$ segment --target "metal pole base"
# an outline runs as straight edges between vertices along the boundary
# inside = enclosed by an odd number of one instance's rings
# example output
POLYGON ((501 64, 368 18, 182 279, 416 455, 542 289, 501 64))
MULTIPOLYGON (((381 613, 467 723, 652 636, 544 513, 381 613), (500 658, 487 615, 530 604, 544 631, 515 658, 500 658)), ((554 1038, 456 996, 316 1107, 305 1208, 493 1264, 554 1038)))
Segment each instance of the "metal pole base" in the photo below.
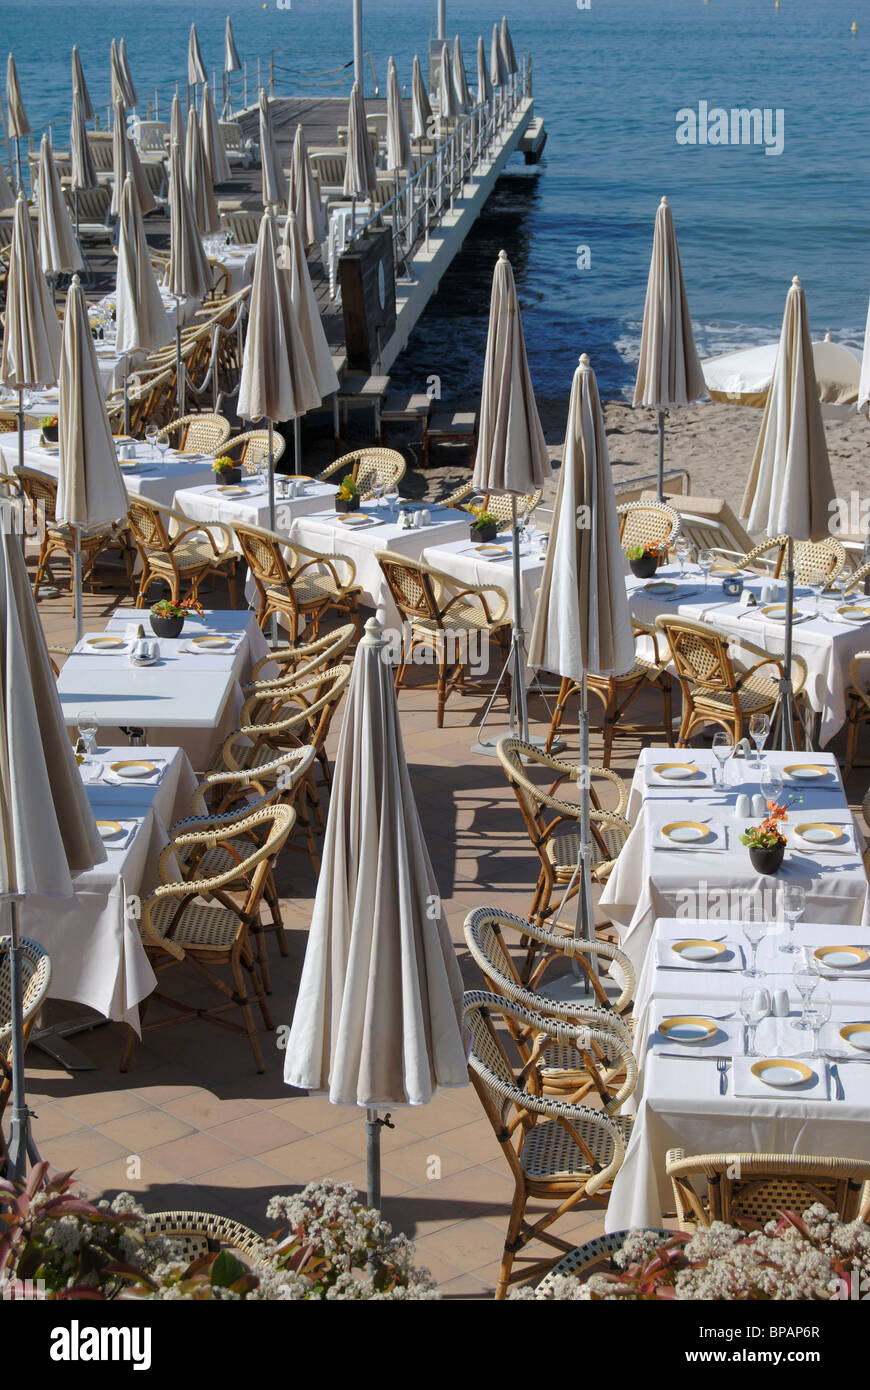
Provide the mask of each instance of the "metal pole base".
POLYGON ((380 1132, 383 1127, 394 1129, 390 1112, 380 1119, 376 1108, 366 1107, 366 1114, 367 1206, 380 1210, 381 1200, 380 1132))

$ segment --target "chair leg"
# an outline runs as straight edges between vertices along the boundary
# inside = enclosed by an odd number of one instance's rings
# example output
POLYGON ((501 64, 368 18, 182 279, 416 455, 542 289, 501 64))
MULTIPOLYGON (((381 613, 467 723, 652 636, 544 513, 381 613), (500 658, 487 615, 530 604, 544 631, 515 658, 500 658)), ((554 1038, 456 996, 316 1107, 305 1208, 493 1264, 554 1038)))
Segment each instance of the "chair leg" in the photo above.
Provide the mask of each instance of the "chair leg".
POLYGON ((495 1293, 495 1299, 500 1301, 505 1299, 509 1285, 512 1268, 517 1249, 520 1248, 519 1233, 522 1226, 526 1202, 524 1190, 518 1189, 514 1196, 495 1293))
MULTIPOLYGON (((247 1034, 258 1072, 262 1073, 266 1071, 263 1055, 257 1035, 239 954, 234 952, 232 957, 231 966, 233 975, 237 988, 237 1002, 241 1010, 244 1022, 244 1030, 247 1034)), ((261 1010, 263 1005, 261 1000, 261 1010)))
POLYGON ((560 729, 564 713, 573 683, 569 678, 563 677, 561 681, 558 697, 554 710, 545 747, 545 751, 549 753, 560 729))
POLYGON ((851 774, 857 750, 859 727, 857 717, 857 703, 852 696, 849 702, 847 721, 847 736, 845 754, 844 779, 848 779, 851 774))
POLYGON ((663 672, 660 678, 661 682, 664 730, 669 747, 674 746, 672 715, 672 682, 670 676, 667 672, 663 672))

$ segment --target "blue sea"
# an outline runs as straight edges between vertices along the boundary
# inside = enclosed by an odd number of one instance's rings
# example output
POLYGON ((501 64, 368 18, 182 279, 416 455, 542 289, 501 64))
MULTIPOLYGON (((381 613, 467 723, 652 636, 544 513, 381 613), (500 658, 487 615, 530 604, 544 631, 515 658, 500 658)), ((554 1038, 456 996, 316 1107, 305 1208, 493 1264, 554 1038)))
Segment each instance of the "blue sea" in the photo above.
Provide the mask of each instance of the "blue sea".
MULTIPOLYGON (((492 265, 501 246, 508 250, 518 282, 533 380, 541 402, 565 399, 579 352, 589 352, 604 396, 623 397, 633 384, 655 211, 662 193, 672 204, 691 310, 703 355, 776 339, 790 277, 802 276, 814 332, 860 347, 870 291, 870 163, 867 116, 870 90, 870 16, 861 0, 753 0, 595 0, 582 10, 575 0, 447 0, 448 32, 461 35, 467 68, 474 69, 476 38, 506 11, 517 51, 533 55, 535 101, 550 134, 543 163, 528 170, 518 158, 499 185, 393 373, 396 382, 421 390, 432 372, 440 376, 445 399, 473 395, 480 378, 492 265), (783 111, 783 153, 769 157, 760 146, 679 145, 675 113, 704 101, 711 107, 757 107, 783 111), (578 269, 578 247, 588 247, 589 269, 578 269)), ((292 0, 288 8, 256 0, 78 0, 3 0, 4 38, 16 57, 26 106, 34 128, 54 121, 58 146, 65 144, 69 115, 69 52, 78 41, 95 105, 109 101, 109 39, 124 34, 139 95, 159 87, 165 105, 176 81, 185 82, 188 27, 194 18, 208 69, 222 67, 224 17, 231 15, 240 52, 255 73, 257 55, 278 51, 278 94, 346 93, 352 49, 350 0, 292 0)), ((408 84, 413 52, 424 53, 435 28, 435 0, 364 0, 364 41, 383 92, 389 53, 408 84)))

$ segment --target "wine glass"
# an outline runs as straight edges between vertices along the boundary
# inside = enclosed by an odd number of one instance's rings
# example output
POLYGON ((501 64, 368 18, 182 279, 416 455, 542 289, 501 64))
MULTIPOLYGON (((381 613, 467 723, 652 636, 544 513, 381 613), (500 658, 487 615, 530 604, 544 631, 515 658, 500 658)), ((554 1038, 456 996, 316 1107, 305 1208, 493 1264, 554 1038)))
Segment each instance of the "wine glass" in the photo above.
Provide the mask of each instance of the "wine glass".
POLYGON ((796 923, 804 913, 806 904, 806 896, 804 888, 799 884, 785 884, 782 889, 780 895, 780 903, 782 914, 789 925, 789 936, 787 941, 779 947, 780 952, 788 954, 795 954, 802 948, 794 942, 794 927, 796 923))
POLYGON ((164 467, 166 463, 166 455, 170 448, 170 444, 168 436, 164 434, 158 433, 157 446, 161 455, 161 460, 164 467))
POLYGON ((772 766, 765 766, 762 771, 760 779, 760 789, 766 803, 772 801, 777 801, 783 791, 783 776, 781 770, 772 766))
POLYGON ((830 1019, 832 1011, 832 999, 830 991, 825 985, 819 984, 815 990, 809 1003, 805 1008, 803 1017, 812 1035, 812 1057, 819 1057, 819 1035, 822 1028, 830 1019))
POLYGON ((762 992, 754 986, 746 986, 741 991, 738 1013, 746 1028, 746 1056, 756 1056, 756 1033, 758 1024, 767 1016, 768 1009, 762 992))
POLYGON ((714 733, 712 744, 712 750, 719 764, 717 783, 722 788, 726 787, 725 765, 733 752, 733 744, 731 736, 727 731, 719 730, 714 733))
POLYGON ((145 431, 145 437, 150 447, 151 457, 155 457, 159 431, 158 426, 151 421, 146 424, 145 431))
POLYGON ((680 580, 684 579, 686 565, 691 556, 692 550, 692 546, 687 537, 680 535, 677 539, 674 546, 674 550, 680 565, 680 580))
POLYGON ((807 1012, 815 991, 821 982, 813 957, 806 947, 797 947, 794 957, 793 979, 802 1001, 802 1017, 792 1025, 798 1030, 808 1030, 810 1026, 807 1020, 807 1012))
POLYGON ((698 564, 700 569, 704 576, 704 587, 707 588, 709 584, 709 576, 715 561, 715 557, 712 550, 708 549, 701 549, 698 554, 698 564))
POLYGON ((386 501, 392 517, 395 521, 397 515, 400 494, 397 488, 393 487, 386 493, 386 501))
POLYGON ((756 750, 753 766, 757 769, 761 769, 761 756, 770 731, 770 719, 768 713, 755 713, 751 715, 749 726, 749 732, 755 744, 756 750))
POLYGON ((808 582, 808 587, 814 599, 814 607, 812 616, 816 618, 821 617, 821 605, 820 607, 821 596, 824 589, 824 580, 814 579, 808 582))
POLYGON ((760 942, 766 934, 766 924, 762 919, 749 918, 743 922, 742 927, 743 934, 752 950, 751 966, 743 971, 744 976, 752 978, 759 978, 764 976, 765 972, 757 967, 757 953, 760 942))
POLYGON ((98 718, 95 712, 83 709, 77 713, 77 730, 82 741, 85 753, 89 755, 95 752, 97 744, 98 718))

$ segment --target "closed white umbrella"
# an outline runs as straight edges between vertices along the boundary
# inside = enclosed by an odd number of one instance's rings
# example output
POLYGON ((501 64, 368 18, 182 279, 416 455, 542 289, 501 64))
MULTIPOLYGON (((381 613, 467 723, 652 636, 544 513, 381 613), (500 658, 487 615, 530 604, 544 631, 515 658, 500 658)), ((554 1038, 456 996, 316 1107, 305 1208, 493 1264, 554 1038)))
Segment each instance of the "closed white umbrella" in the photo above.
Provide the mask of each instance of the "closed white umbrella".
POLYGON ((242 65, 235 42, 230 17, 227 15, 225 29, 225 51, 224 72, 230 73, 242 70, 242 65))
POLYGON ((125 39, 121 37, 118 48, 118 57, 120 69, 122 74, 125 96, 125 104, 129 109, 134 109, 140 104, 129 64, 125 39))
MULTIPOLYGON (((481 393, 479 436, 472 478, 474 487, 486 493, 493 491, 511 494, 513 507, 513 562, 514 618, 509 666, 511 673, 511 727, 518 722, 520 738, 529 739, 524 670, 519 545, 516 510, 516 497, 536 490, 552 475, 529 371, 520 310, 512 268, 505 252, 500 250, 493 277, 490 314, 481 393)), ((494 741, 483 744, 482 739, 476 747, 487 752, 494 752, 494 741)))
POLYGON ((857 401, 857 409, 867 415, 870 404, 870 304, 868 304, 867 322, 865 332, 862 362, 860 373, 857 401))
POLYGON ((347 151, 343 189, 344 195, 353 198, 373 196, 376 190, 377 180, 374 157, 367 129, 364 103, 358 82, 354 82, 350 95, 348 111, 347 151))
POLYGON ((127 491, 118 466, 115 446, 107 414, 95 348, 88 317, 86 299, 78 276, 74 276, 67 298, 59 375, 59 465, 56 513, 58 521, 71 527, 74 535, 74 585, 77 641, 81 639, 83 629, 80 530, 112 524, 126 516, 128 505, 127 491))
POLYGON ((494 23, 491 37, 490 56, 490 80, 493 90, 502 86, 507 82, 507 72, 505 66, 498 25, 494 23))
MULTIPOLYGON (((589 767, 589 722, 586 674, 611 675, 630 670, 634 661, 633 631, 624 578, 624 562, 605 427, 595 375, 585 353, 573 378, 567 428, 544 572, 529 647, 529 665, 560 675, 564 681, 580 682, 580 770, 589 767)), ((594 918, 591 894, 591 855, 589 779, 580 778, 581 812, 579 870, 581 881, 578 909, 578 935, 592 935, 594 918)))
POLYGON ((477 42, 477 103, 482 104, 491 99, 493 89, 488 70, 483 37, 479 36, 477 42))
POLYGON ((200 112, 200 136, 212 186, 230 181, 231 175, 223 135, 220 128, 209 85, 207 82, 203 88, 200 112))
POLYGON ((70 187, 73 194, 76 237, 79 241, 79 192, 96 187, 98 182, 92 153, 86 131, 82 94, 75 90, 73 94, 70 133, 71 167, 70 187))
POLYGON ((506 16, 503 16, 501 23, 500 38, 500 48, 506 73, 510 76, 518 71, 518 65, 506 16))
POLYGON ((42 272, 55 283, 60 274, 84 269, 84 263, 64 199, 48 136, 44 133, 41 139, 37 186, 38 200, 39 255, 42 272))
POLYGON ((129 175, 124 186, 121 203, 116 281, 116 350, 124 359, 124 430, 129 433, 129 409, 127 397, 127 379, 130 355, 141 352, 152 352, 171 343, 172 333, 151 261, 138 200, 132 180, 129 175))
POLYGON ((249 306, 249 314, 236 412, 241 418, 254 421, 267 418, 269 433, 268 475, 270 529, 275 526, 273 426, 275 422, 294 419, 319 404, 320 400, 292 304, 290 281, 278 264, 277 241, 274 217, 268 208, 261 219, 249 306))
POLYGON ((185 177, 197 226, 203 236, 216 232, 220 223, 209 167, 205 156, 195 109, 192 105, 188 114, 185 165, 185 177))
POLYGON ((72 93, 79 92, 85 121, 93 120, 95 114, 89 93, 81 59, 77 46, 75 44, 72 49, 72 93))
POLYGON ((156 207, 156 202, 143 170, 137 149, 128 132, 126 109, 119 98, 114 105, 113 138, 113 188, 110 210, 111 216, 118 217, 120 213, 121 199, 125 181, 128 174, 132 177, 143 216, 156 207))
POLYGON ((19 466, 23 468, 24 389, 52 386, 57 380, 60 356, 60 329, 53 301, 39 265, 29 212, 23 195, 19 195, 15 208, 6 291, 6 300, 2 347, 0 354, 0 383, 19 391, 19 466))
POLYGON ((276 207, 287 204, 288 190, 273 130, 271 106, 265 88, 261 88, 259 95, 259 118, 260 152, 262 175, 262 199, 264 207, 276 207))
POLYGON ((821 540, 829 536, 830 506, 835 494, 813 363, 809 321, 804 291, 796 276, 787 294, 777 359, 741 509, 749 530, 771 536, 788 534, 785 664, 780 707, 782 747, 794 747, 793 703, 790 673, 792 648, 793 566, 793 540, 821 540))
POLYGON ((285 1056, 284 1082, 311 1091, 328 1091, 330 1102, 365 1107, 368 1138, 368 1201, 380 1205, 379 1107, 427 1104, 439 1088, 466 1085, 467 1074, 461 1025, 462 981, 426 845, 403 748, 393 680, 379 623, 370 618, 357 649, 339 736, 318 885, 296 1005, 285 1056))
POLYGON ((185 147, 186 137, 186 132, 183 111, 177 91, 173 96, 170 111, 170 149, 177 143, 183 151, 185 147))
POLYGON ((429 133, 432 112, 428 94, 423 79, 418 55, 414 54, 412 77, 412 106, 411 135, 413 139, 418 140, 424 139, 429 133))
POLYGON ((207 76, 201 52, 195 24, 192 22, 189 35, 187 80, 189 86, 194 87, 207 81, 207 76))
POLYGON ((706 395, 704 376, 695 345, 673 218, 667 198, 663 197, 657 211, 644 312, 640 353, 633 405, 651 407, 658 411, 658 499, 664 501, 664 423, 666 410, 672 407, 684 406, 706 395))
POLYGON ((306 252, 323 243, 328 236, 328 228, 318 187, 308 157, 307 146, 302 124, 296 126, 291 162, 288 198, 288 206, 295 214, 301 233, 303 245, 306 252))
POLYGON ((458 33, 454 39, 452 58, 452 76, 454 92, 459 112, 470 110, 473 104, 465 73, 464 62, 461 50, 460 38, 458 33))
POLYGON ((15 194, 11 186, 8 181, 5 171, 0 164, 0 211, 5 211, 15 207, 15 194))
MULTIPOLYGON (((286 219, 282 250, 282 266, 289 280, 291 303, 319 405, 324 398, 338 391, 339 384, 310 277, 304 250, 301 228, 298 218, 291 212, 286 219)), ((295 468, 298 474, 301 470, 301 445, 300 416, 294 422, 295 468)))
POLYGON ((387 87, 386 158, 387 168, 391 170, 411 169, 413 159, 408 127, 400 91, 397 72, 394 61, 391 56, 388 64, 387 87))
POLYGON ((129 81, 128 74, 121 60, 118 45, 115 39, 112 39, 110 49, 110 77, 112 106, 120 99, 126 107, 132 108, 137 102, 137 96, 129 81))
MULTIPOLYGON (((170 255, 165 287, 180 302, 188 297, 203 301, 210 291, 213 283, 213 273, 203 246, 184 174, 184 160, 181 146, 173 142, 170 153, 169 194, 170 210, 170 255)), ((177 401, 180 415, 184 413, 185 388, 185 369, 181 353, 181 328, 178 320, 176 330, 177 401)))
POLYGON ((16 143, 17 191, 20 192, 22 188, 22 179, 20 141, 31 133, 31 127, 24 108, 17 71, 13 55, 10 51, 7 61, 6 82, 7 131, 8 138, 14 138, 16 143))
POLYGON ((23 1178, 29 1156, 32 1164, 40 1160, 30 1134, 25 1092, 19 905, 28 893, 68 897, 74 892, 71 874, 88 870, 106 858, 65 726, 56 684, 9 502, 0 504, 0 628, 0 898, 9 904, 11 923, 12 1100, 6 1177, 23 1178))
POLYGON ((441 58, 439 70, 439 117, 443 127, 444 123, 456 117, 459 112, 453 81, 452 66, 449 46, 445 43, 441 50, 441 58))

